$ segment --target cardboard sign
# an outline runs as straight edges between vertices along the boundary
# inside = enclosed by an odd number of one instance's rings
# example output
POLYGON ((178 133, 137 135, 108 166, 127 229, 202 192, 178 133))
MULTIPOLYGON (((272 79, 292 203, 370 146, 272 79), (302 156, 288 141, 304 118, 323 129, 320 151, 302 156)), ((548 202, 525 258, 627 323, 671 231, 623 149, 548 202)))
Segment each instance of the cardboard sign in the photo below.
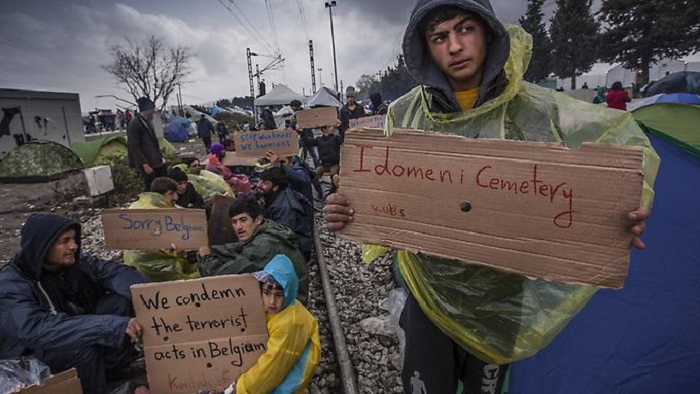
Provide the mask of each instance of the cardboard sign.
POLYGON ((235 199, 230 197, 216 195, 213 199, 211 211, 208 224, 209 245, 221 245, 232 242, 237 239, 231 221, 229 214, 229 210, 235 199))
POLYGON ((22 389, 16 394, 82 394, 82 387, 75 368, 70 369, 54 375, 43 381, 41 385, 33 385, 22 389))
POLYGON ((349 126, 351 129, 372 128, 380 129, 384 129, 386 119, 386 115, 373 115, 375 116, 363 117, 356 119, 349 119, 349 126))
POLYGON ((340 234, 347 238, 487 266, 507 272, 555 281, 619 288, 623 285, 628 269, 631 236, 627 214, 640 206, 643 183, 641 148, 608 144, 585 144, 575 151, 555 143, 471 139, 457 136, 401 130, 386 138, 375 131, 349 131, 341 152, 340 192, 348 197, 355 211, 354 220, 340 234))
POLYGON ((147 250, 169 249, 173 243, 181 250, 195 250, 208 244, 205 210, 189 209, 110 209, 102 212, 102 221, 104 229, 105 245, 107 249, 147 250))
POLYGON ((226 152, 221 163, 225 166, 255 166, 256 159, 251 157, 241 157, 235 152, 230 151, 226 151, 226 152))
POLYGON ((234 138, 236 149, 236 156, 240 158, 248 157, 249 158, 255 158, 264 157, 268 151, 272 151, 281 156, 289 156, 297 155, 299 151, 299 137, 295 130, 260 130, 262 131, 239 132, 235 133, 234 138))
POLYGON ((250 275, 228 275, 192 280, 136 285, 131 287, 133 303, 137 318, 143 328, 143 343, 150 390, 155 393, 195 393, 201 390, 209 390, 218 386, 228 386, 255 363, 261 354, 265 352, 268 338, 265 318, 258 281, 250 275))
POLYGON ((334 107, 320 107, 296 112, 297 129, 319 128, 325 126, 336 126, 338 123, 338 110, 334 107))

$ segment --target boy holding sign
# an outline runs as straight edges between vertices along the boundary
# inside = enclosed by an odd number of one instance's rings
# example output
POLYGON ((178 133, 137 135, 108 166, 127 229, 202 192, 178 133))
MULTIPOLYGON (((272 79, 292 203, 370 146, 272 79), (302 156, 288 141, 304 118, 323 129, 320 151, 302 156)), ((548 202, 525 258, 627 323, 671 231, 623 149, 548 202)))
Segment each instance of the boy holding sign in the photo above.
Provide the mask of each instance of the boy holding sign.
POLYGON ((266 265, 264 270, 253 274, 259 281, 265 310, 269 337, 266 351, 250 369, 241 375, 238 379, 226 392, 239 394, 256 393, 292 393, 303 392, 311 380, 320 358, 320 340, 317 320, 296 298, 298 290, 298 279, 291 261, 285 255, 277 255, 266 265))
MULTIPOLYGON (((388 111, 385 132, 388 136, 398 127, 457 134, 463 137, 558 142, 575 149, 585 141, 637 145, 644 149, 645 188, 641 204, 648 208, 653 196, 652 186, 659 160, 647 139, 629 114, 599 108, 523 81, 530 57, 531 37, 519 27, 506 26, 497 19, 488 0, 418 0, 404 36, 403 48, 407 69, 422 84, 392 103, 388 111)), ((508 363, 533 353, 545 346, 585 304, 595 292, 592 288, 530 279, 463 262, 399 251, 397 261, 398 270, 410 292, 400 320, 406 332, 406 356, 402 376, 405 392, 450 393, 463 384, 468 392, 500 392, 508 363)), ((354 212, 345 196, 335 194, 328 198, 325 214, 329 229, 337 231, 352 221, 354 212)), ((648 209, 641 207, 628 215, 634 247, 645 248, 638 236, 644 231, 644 221, 650 214, 648 209)))

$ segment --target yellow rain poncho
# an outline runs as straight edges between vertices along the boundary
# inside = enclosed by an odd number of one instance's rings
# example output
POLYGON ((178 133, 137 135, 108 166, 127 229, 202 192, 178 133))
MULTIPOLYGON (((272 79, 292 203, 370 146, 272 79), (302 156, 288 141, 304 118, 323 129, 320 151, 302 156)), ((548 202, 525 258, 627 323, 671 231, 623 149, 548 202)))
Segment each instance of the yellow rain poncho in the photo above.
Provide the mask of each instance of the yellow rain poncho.
MULTIPOLYGON (((150 281, 157 282, 188 279, 195 279, 200 277, 196 262, 190 263, 180 257, 169 251, 164 250, 158 251, 142 251, 124 250, 124 263, 135 268, 149 278, 150 281)), ((165 197, 159 193, 145 192, 139 195, 139 199, 130 206, 129 209, 153 209, 174 208, 165 197)))
MULTIPOLYGON (((398 269, 410 291, 431 321, 462 347, 488 363, 504 364, 530 356, 548 344, 586 303, 597 290, 593 287, 556 283, 503 273, 488 268, 400 250, 397 254, 398 269)), ((504 67, 507 84, 499 95, 466 112, 438 113, 429 111, 433 99, 431 91, 423 86, 417 87, 390 105, 385 134, 390 135, 395 127, 410 128, 461 135, 466 137, 536 141, 562 141, 567 147, 576 148, 586 141, 642 146, 644 150, 644 169, 645 179, 642 206, 650 207, 653 197, 653 183, 660 161, 646 137, 629 113, 602 108, 523 81, 522 76, 529 62, 532 43, 530 36, 519 27, 506 26, 510 37, 510 55, 504 67)), ((364 251, 367 258, 375 257, 388 249, 368 246, 364 251)))
POLYGON ((179 164, 173 167, 175 167, 180 169, 187 174, 188 180, 194 187, 196 191, 200 194, 207 205, 211 205, 214 197, 218 195, 235 198, 234 193, 229 184, 221 176, 206 170, 201 171, 200 175, 195 175, 188 172, 187 164, 179 164))
POLYGON ((236 386, 236 394, 264 394, 271 393, 280 394, 303 393, 310 382, 320 359, 321 348, 317 321, 303 305, 295 299, 298 287, 298 282, 292 262, 285 255, 276 255, 265 267, 264 271, 255 275, 260 279, 270 277, 285 290, 284 309, 274 314, 267 314, 267 327, 269 335, 266 351, 251 368, 239 377, 236 386))

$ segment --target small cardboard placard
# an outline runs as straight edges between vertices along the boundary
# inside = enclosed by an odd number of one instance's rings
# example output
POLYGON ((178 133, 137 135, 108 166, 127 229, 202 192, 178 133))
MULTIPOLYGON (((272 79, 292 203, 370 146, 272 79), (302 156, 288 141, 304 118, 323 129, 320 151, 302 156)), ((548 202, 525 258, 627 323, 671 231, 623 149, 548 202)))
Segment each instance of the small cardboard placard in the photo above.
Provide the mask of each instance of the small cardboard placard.
POLYGON ((132 297, 137 319, 142 326, 145 358, 150 390, 155 393, 195 393, 201 390, 208 390, 221 386, 227 386, 236 380, 240 374, 248 370, 266 350, 268 334, 258 281, 251 275, 226 275, 193 280, 136 285, 132 286, 132 297))
POLYGON ((16 394, 83 394, 82 387, 75 368, 70 369, 54 375, 45 380, 41 385, 33 385, 22 389, 16 394))
POLYGON ((252 157, 240 157, 236 152, 230 151, 226 151, 221 163, 225 166, 255 166, 256 162, 256 159, 252 157))
POLYGON ((235 201, 234 198, 218 195, 213 198, 211 211, 208 224, 209 245, 221 245, 232 242, 234 239, 234 231, 229 214, 229 210, 231 206, 235 201))
POLYGON ((452 135, 398 130, 389 138, 369 129, 348 131, 341 153, 340 192, 348 197, 355 212, 354 219, 340 234, 347 238, 487 266, 507 272, 554 281, 618 288, 623 285, 628 270, 631 236, 627 214, 639 207, 643 185, 642 152, 640 148, 610 144, 585 144, 575 151, 555 143, 471 139, 452 135))
POLYGON ((338 110, 334 107, 320 107, 296 112, 297 129, 302 129, 317 128, 325 126, 336 126, 338 123, 338 110))
POLYGON ((102 218, 106 248, 114 250, 148 250, 169 249, 173 243, 181 250, 196 250, 208 243, 206 214, 204 210, 171 208, 173 209, 111 209, 103 211, 102 218))
POLYGON ((379 129, 384 129, 386 119, 386 115, 373 115, 375 116, 363 117, 356 119, 349 119, 349 125, 350 129, 374 128, 379 129))
POLYGON ((243 132, 239 132, 235 133, 234 138, 236 149, 236 157, 241 158, 255 158, 264 157, 268 151, 272 151, 280 156, 290 156, 297 155, 299 151, 299 137, 295 130, 285 129, 283 130, 266 130, 243 132))

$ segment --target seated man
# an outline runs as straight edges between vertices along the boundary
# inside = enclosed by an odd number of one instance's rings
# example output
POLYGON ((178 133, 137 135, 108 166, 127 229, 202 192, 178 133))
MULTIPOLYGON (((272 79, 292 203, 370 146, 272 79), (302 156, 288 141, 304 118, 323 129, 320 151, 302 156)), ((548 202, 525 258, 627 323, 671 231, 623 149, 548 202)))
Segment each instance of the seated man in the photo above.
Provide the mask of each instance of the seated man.
POLYGON ((137 355, 133 344, 140 340, 142 328, 133 316, 130 286, 148 281, 137 271, 129 267, 82 253, 80 249, 80 224, 66 217, 48 213, 30 215, 22 229, 21 238, 21 250, 0 272, 0 288, 3 294, 0 300, 0 359, 10 359, 30 354, 45 363, 53 374, 76 367, 85 394, 99 394, 107 392, 106 382, 110 375, 130 365, 137 355))
POLYGON ((269 167, 260 174, 260 179, 258 183, 258 194, 263 203, 266 212, 265 217, 292 229, 296 234, 300 249, 306 260, 310 258, 313 240, 313 208, 310 201, 300 193, 288 187, 288 177, 280 167, 269 167))
POLYGON ((203 169, 199 159, 192 157, 183 158, 183 163, 173 167, 180 169, 187 174, 189 183, 192 183, 196 190, 202 197, 206 204, 211 204, 215 196, 219 195, 229 197, 235 197, 232 189, 222 176, 203 169))
POLYGON ((281 157, 277 155, 272 151, 268 151, 266 155, 271 165, 282 169, 287 176, 290 188, 300 193, 306 197, 309 202, 313 202, 312 182, 315 178, 315 172, 309 168, 307 164, 302 161, 298 156, 291 156, 281 157))
POLYGON ((177 201, 178 205, 184 208, 197 209, 205 209, 205 204, 203 198, 195 189, 193 185, 188 180, 187 174, 185 174, 180 168, 173 168, 168 171, 168 177, 176 182, 178 187, 177 191, 178 197, 177 201))
POLYGON ((316 173, 317 177, 314 183, 316 189, 319 197, 323 198, 323 194, 320 185, 319 181, 324 174, 328 172, 332 180, 339 174, 340 168, 340 153, 341 147, 344 141, 344 131, 333 126, 326 126, 321 129, 323 134, 320 138, 305 138, 305 144, 310 147, 317 146, 321 164, 322 165, 316 168, 316 173))
MULTIPOLYGON (((142 251, 124 250, 124 263, 136 268, 152 281, 156 282, 200 278, 196 263, 196 253, 183 251, 178 252, 174 250, 142 251)), ((155 209, 174 208, 178 197, 178 185, 173 179, 162 177, 154 180, 151 186, 151 192, 144 192, 139 195, 139 200, 130 205, 129 209, 155 209)))
POLYGON ((291 260, 299 280, 299 294, 297 298, 305 305, 308 297, 308 278, 306 264, 293 231, 288 228, 273 221, 264 219, 262 208, 255 200, 245 197, 239 197, 231 206, 229 212, 234 230, 238 238, 238 242, 214 246, 206 246, 199 249, 199 269, 202 276, 209 276, 250 273, 263 270, 266 264, 276 255, 283 254, 291 260))

